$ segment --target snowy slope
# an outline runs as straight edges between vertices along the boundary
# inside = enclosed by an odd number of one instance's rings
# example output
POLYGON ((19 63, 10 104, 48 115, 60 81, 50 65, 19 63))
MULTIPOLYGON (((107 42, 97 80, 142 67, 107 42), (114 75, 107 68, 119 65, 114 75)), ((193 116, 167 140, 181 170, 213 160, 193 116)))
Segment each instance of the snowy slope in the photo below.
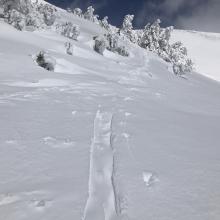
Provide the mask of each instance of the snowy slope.
POLYGON ((105 220, 146 220, 220 220, 220 143, 219 139, 220 121, 219 83, 205 78, 196 73, 187 75, 187 79, 176 77, 170 70, 169 66, 155 55, 135 46, 130 45, 131 56, 127 58, 106 51, 104 57, 94 52, 92 37, 104 31, 95 24, 77 18, 60 10, 61 19, 69 19, 80 25, 82 32, 78 42, 74 42, 74 56, 66 56, 64 43, 68 40, 52 31, 20 32, 0 20, 0 194, 0 220, 70 220, 74 219, 105 220), (56 60, 55 72, 49 72, 37 66, 31 57, 42 49, 47 50, 56 60))
POLYGON ((187 48, 189 53, 189 55, 193 60, 195 64, 195 68, 197 72, 208 77, 218 81, 220 81, 220 61, 219 63, 220 55, 220 34, 218 33, 207 33, 192 31, 175 30, 172 36, 174 42, 175 41, 182 41, 187 48))

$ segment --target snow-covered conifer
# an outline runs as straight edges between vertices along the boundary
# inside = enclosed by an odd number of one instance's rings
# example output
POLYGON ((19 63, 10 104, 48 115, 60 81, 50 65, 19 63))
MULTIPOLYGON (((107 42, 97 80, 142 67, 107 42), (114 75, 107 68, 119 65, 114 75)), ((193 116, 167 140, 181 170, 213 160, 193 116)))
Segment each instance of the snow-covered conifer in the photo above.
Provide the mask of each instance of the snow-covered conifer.
POLYGON ((108 32, 110 28, 110 24, 108 22, 108 16, 105 16, 100 22, 101 27, 105 28, 108 32))
POLYGON ((177 42, 173 44, 172 43, 169 56, 173 65, 173 70, 176 75, 181 75, 188 72, 191 72, 193 68, 193 64, 192 60, 188 58, 187 54, 187 50, 183 45, 181 42, 177 42))
POLYGON ((118 47, 119 37, 117 34, 113 33, 110 33, 106 35, 106 40, 107 38, 108 44, 107 49, 113 52, 115 52, 118 47))
POLYGON ((13 9, 11 10, 9 10, 7 14, 7 19, 6 17, 7 22, 13 26, 17 29, 19 30, 23 30, 23 29, 25 26, 25 19, 24 15, 17 11, 18 10, 13 9))
POLYGON ((122 56, 129 56, 129 53, 124 45, 120 44, 120 39, 118 34, 114 33, 112 33, 110 32, 109 34, 105 35, 107 42, 107 49, 112 52, 117 53, 122 56))
POLYGON ((55 10, 52 6, 48 5, 44 5, 43 9, 44 21, 47 26, 52 26, 54 23, 56 19, 55 10))
POLYGON ((139 45, 144 48, 148 48, 148 47, 150 43, 150 38, 149 40, 150 36, 150 23, 148 23, 145 27, 142 34, 141 39, 140 37, 139 45))
POLYGON ((95 11, 93 7, 91 6, 90 5, 87 9, 87 10, 84 14, 84 18, 91 21, 94 21, 94 11, 95 11))
POLYGON ((133 25, 132 24, 134 17, 134 15, 126 15, 124 18, 122 26, 122 30, 125 32, 127 32, 133 30, 133 25))
POLYGON ((99 24, 99 15, 95 15, 94 14, 93 19, 92 21, 97 24, 99 24))
POLYGON ((62 23, 61 27, 59 27, 57 28, 61 28, 61 34, 64 36, 74 40, 78 40, 77 39, 80 34, 80 29, 78 25, 74 25, 74 24, 70 22, 67 22, 63 24, 62 23))
POLYGON ((76 8, 73 10, 73 14, 79 17, 82 17, 83 16, 82 11, 80 8, 76 8))
POLYGON ((137 42, 137 38, 134 31, 133 32, 133 27, 132 23, 134 18, 134 15, 126 15, 124 18, 122 26, 121 31, 131 42, 135 43, 137 42))
POLYGON ((72 13, 72 9, 71 8, 67 8, 66 10, 68 13, 72 13))

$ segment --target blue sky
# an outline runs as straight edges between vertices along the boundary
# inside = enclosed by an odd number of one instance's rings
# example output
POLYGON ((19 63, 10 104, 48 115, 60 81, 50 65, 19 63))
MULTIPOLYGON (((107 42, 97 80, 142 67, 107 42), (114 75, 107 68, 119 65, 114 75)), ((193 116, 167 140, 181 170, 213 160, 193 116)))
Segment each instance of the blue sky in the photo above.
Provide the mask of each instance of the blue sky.
POLYGON ((90 5, 91 5, 96 9, 96 13, 103 17, 106 15, 108 16, 111 23, 115 25, 120 26, 122 22, 124 15, 129 14, 135 14, 134 26, 137 28, 143 27, 147 22, 155 20, 156 18, 160 18, 162 21, 162 25, 165 26, 173 25, 177 28, 198 30, 205 31, 220 32, 220 0, 49 0, 47 1, 63 8, 72 7, 79 7, 84 10, 90 5))

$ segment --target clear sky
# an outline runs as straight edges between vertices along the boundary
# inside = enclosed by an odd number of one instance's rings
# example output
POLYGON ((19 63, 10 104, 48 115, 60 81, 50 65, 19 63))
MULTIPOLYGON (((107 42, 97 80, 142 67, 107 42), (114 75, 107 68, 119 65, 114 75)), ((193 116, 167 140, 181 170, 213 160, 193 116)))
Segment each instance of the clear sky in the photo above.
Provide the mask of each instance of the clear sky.
POLYGON ((72 8, 79 7, 84 10, 90 5, 91 5, 96 9, 96 13, 101 17, 108 16, 110 21, 113 25, 120 26, 122 22, 124 15, 129 14, 134 14, 135 16, 134 26, 137 28, 143 27, 147 22, 155 20, 156 18, 160 18, 162 21, 162 25, 165 26, 173 25, 177 28, 190 29, 205 31, 220 32, 220 0, 46 0, 49 2, 63 8, 72 7, 72 8))

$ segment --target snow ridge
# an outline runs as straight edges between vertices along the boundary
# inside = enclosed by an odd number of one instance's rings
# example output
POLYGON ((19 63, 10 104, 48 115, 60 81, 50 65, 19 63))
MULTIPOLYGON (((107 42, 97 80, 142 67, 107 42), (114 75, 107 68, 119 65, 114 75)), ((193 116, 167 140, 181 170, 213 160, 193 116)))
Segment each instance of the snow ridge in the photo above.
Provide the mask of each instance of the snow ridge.
POLYGON ((91 146, 90 165, 89 191, 89 195, 85 209, 83 219, 86 220, 113 220, 117 219, 116 202, 116 192, 114 180, 114 155, 112 143, 111 139, 112 137, 112 114, 108 112, 103 112, 98 111, 95 118, 94 123, 94 135, 93 142, 91 146))

